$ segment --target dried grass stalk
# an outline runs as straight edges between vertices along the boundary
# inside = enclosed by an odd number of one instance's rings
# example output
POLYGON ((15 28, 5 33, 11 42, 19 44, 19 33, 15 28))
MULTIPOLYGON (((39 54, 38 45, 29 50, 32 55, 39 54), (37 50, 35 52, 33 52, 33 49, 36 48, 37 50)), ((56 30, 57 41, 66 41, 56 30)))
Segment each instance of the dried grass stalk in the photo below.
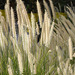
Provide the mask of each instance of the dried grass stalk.
POLYGON ((21 52, 18 52, 18 61, 20 73, 21 75, 23 72, 23 62, 22 64, 23 60, 22 62, 22 56, 21 52))
POLYGON ((26 8, 23 2, 20 0, 22 11, 22 13, 25 18, 27 25, 27 26, 29 29, 30 31, 31 27, 30 21, 28 15, 28 14, 26 10, 26 8))
POLYGON ((50 19, 48 17, 47 11, 45 11, 44 20, 44 27, 43 31, 44 29, 43 34, 44 35, 43 38, 44 38, 43 41, 48 48, 49 43, 49 39, 50 27, 50 19))
POLYGON ((40 27, 42 28, 42 21, 43 21, 42 17, 42 13, 40 4, 38 0, 37 1, 37 5, 38 15, 40 23, 40 27))
POLYGON ((19 5, 17 3, 17 7, 16 10, 17 10, 18 22, 19 34, 20 37, 21 33, 21 17, 19 9, 19 5))
POLYGON ((32 29, 32 35, 34 39, 35 37, 35 18, 33 13, 31 11, 31 17, 32 29))
POLYGON ((63 16, 61 16, 62 20, 61 21, 64 25, 64 26, 67 31, 65 32, 69 32, 66 34, 68 34, 73 38, 74 42, 75 40, 74 36, 75 37, 73 30, 70 29, 66 22, 66 18, 63 16))
POLYGON ((2 50, 5 49, 5 48, 8 44, 7 40, 4 34, 3 33, 2 26, 0 24, 0 45, 2 48, 2 50))
POLYGON ((54 6, 52 0, 49 0, 52 11, 53 17, 54 20, 55 18, 55 11, 54 6))
POLYGON ((11 9, 11 18, 12 30, 13 37, 15 38, 15 42, 16 40, 16 32, 15 23, 14 12, 12 6, 11 9))
MULTIPOLYGON (((29 30, 29 43, 30 43, 30 47, 31 47, 31 39, 32 39, 32 30, 31 30, 31 24, 24 3, 22 2, 22 0, 20 0, 19 2, 17 2, 19 4, 20 3, 20 6, 19 6, 21 10, 20 11, 22 10, 22 13, 21 13, 22 14, 22 18, 25 18, 21 21, 24 22, 25 21, 26 22, 26 25, 28 27, 29 30)), ((23 23, 22 24, 23 24, 23 23)), ((24 24, 25 24, 25 23, 24 24)))
POLYGON ((9 65, 8 66, 8 71, 9 75, 13 75, 13 71, 11 66, 12 62, 11 64, 11 60, 12 59, 8 58, 9 65))
POLYGON ((47 4, 45 0, 43 0, 44 5, 48 13, 48 15, 51 21, 52 18, 51 17, 51 11, 49 10, 49 6, 47 4))
POLYGON ((49 41, 51 44, 51 41, 53 34, 54 25, 55 23, 53 21, 51 28, 49 35, 49 41))
POLYGON ((28 58, 30 66, 31 72, 32 74, 36 74, 36 59, 29 51, 28 53, 28 58))
POLYGON ((69 57, 71 61, 72 59, 72 49, 73 51, 72 46, 72 41, 70 36, 68 40, 69 48, 69 57))
POLYGON ((74 26, 75 26, 75 20, 74 22, 75 18, 75 14, 71 8, 69 7, 65 7, 70 11, 66 13, 68 14, 68 15, 72 21, 74 26), (69 12, 70 12, 70 13, 69 14, 69 12))
POLYGON ((1 11, 0 13, 0 23, 2 27, 3 31, 5 34, 5 36, 8 36, 8 26, 6 22, 4 16, 3 18, 1 11))
POLYGON ((11 29, 12 31, 11 26, 11 13, 9 5, 10 5, 9 0, 7 0, 7 2, 5 6, 5 8, 6 20, 10 28, 10 35, 11 33, 11 29))
POLYGON ((63 54, 61 50, 60 50, 58 46, 56 46, 56 49, 59 62, 60 69, 63 70, 64 65, 63 58, 63 54))
POLYGON ((23 63, 22 59, 22 55, 17 43, 15 41, 11 36, 10 38, 13 44, 14 48, 15 55, 16 55, 18 59, 18 63, 20 72, 21 75, 23 72, 23 65, 22 61, 23 63))

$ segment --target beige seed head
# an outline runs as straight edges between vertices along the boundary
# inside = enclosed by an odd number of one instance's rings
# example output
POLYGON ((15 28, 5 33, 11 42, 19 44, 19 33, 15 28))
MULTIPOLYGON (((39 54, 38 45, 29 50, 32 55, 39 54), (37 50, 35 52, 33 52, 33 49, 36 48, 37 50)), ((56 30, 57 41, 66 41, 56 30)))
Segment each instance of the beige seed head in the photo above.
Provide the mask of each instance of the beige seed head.
POLYGON ((35 18, 33 13, 31 11, 31 17, 32 29, 32 33, 34 39, 35 37, 35 18))
POLYGON ((21 75, 23 72, 23 65, 22 60, 22 56, 20 52, 18 52, 18 61, 20 73, 21 75))
POLYGON ((38 0, 37 1, 37 7, 39 19, 40 23, 40 27, 42 28, 42 13, 40 4, 38 0))
POLYGON ((53 17, 55 20, 55 11, 54 6, 52 0, 49 0, 52 11, 53 17))
POLYGON ((73 51, 72 46, 72 41, 70 36, 68 40, 69 48, 69 57, 72 61, 72 49, 73 51))
POLYGON ((15 23, 14 12, 12 7, 11 9, 11 18, 12 30, 13 36, 16 41, 16 34, 15 23))
POLYGON ((8 70, 9 75, 13 75, 13 73, 11 65, 12 63, 11 64, 11 60, 8 56, 8 63, 9 61, 8 70))

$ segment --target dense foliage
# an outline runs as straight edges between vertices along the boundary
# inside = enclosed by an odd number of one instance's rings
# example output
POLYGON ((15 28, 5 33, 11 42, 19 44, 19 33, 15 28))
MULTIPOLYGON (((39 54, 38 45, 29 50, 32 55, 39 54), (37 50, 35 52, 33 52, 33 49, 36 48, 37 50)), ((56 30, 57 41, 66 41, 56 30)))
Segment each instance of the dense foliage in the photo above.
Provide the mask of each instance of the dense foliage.
MULTIPOLYGON (((32 11, 30 15, 31 15, 30 19, 29 19, 27 11, 25 6, 22 0, 16 0, 17 4, 16 8, 17 14, 17 19, 18 17, 17 24, 14 22, 16 22, 14 17, 15 13, 12 7, 10 9, 10 4, 9 0, 7 0, 7 2, 5 6, 5 15, 6 19, 3 17, 1 11, 0 14, 0 75, 75 75, 75 14, 74 10, 70 7, 65 6, 65 12, 67 16, 67 17, 64 16, 58 12, 59 16, 57 19, 56 15, 56 11, 52 1, 50 0, 49 1, 50 5, 49 6, 45 0, 43 2, 45 8, 44 11, 46 11, 42 14, 41 6, 38 0, 37 1, 37 10, 39 21, 39 23, 36 22, 34 13, 32 11), (41 33, 40 38, 39 42, 37 42, 37 36, 41 33), (16 30, 16 26, 18 27, 16 30), (41 30, 41 32, 40 33, 40 28, 41 30), (50 10, 49 8, 50 6, 50 10)), ((59 9, 57 8, 56 8, 57 10, 59 9)))

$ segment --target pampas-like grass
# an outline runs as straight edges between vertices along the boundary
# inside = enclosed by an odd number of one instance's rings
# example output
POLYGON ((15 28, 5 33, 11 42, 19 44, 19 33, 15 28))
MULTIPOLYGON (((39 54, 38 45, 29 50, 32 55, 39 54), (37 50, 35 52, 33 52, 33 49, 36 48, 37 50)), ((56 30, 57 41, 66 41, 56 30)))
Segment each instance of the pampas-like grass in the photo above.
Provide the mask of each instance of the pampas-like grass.
POLYGON ((42 23, 43 25, 42 21, 43 21, 42 17, 42 13, 40 4, 38 0, 37 1, 37 5, 38 15, 40 23, 40 27, 42 28, 42 23))
POLYGON ((36 74, 36 59, 29 51, 28 53, 28 58, 30 66, 31 72, 32 74, 36 74))
MULTIPOLYGON (((29 38, 26 32, 25 31, 25 36, 23 35, 24 36, 22 39, 23 41, 23 46, 24 50, 28 56, 28 59, 30 67, 31 73, 34 74, 36 73, 36 61, 35 63, 36 60, 32 53, 30 51, 30 47, 29 38), (23 38, 25 39, 24 41, 23 38)), ((24 33, 23 31, 22 35, 23 33, 24 33)))
POLYGON ((11 37, 10 37, 14 47, 14 51, 16 56, 17 56, 18 60, 19 70, 21 75, 23 72, 23 62, 21 61, 23 61, 21 52, 15 40, 16 39, 14 39, 11 37))
POLYGON ((29 29, 30 31, 31 27, 30 21, 28 15, 28 14, 26 10, 26 8, 23 2, 20 0, 21 6, 22 10, 23 8, 22 13, 25 18, 27 25, 27 26, 29 29))
POLYGON ((70 7, 67 7, 67 8, 69 11, 70 12, 66 11, 66 12, 68 16, 71 20, 73 24, 74 28, 75 27, 75 23, 74 18, 75 20, 75 14, 70 7))
POLYGON ((46 44, 47 40, 48 36, 47 38, 47 27, 48 23, 47 25, 48 19, 47 11, 45 11, 44 18, 44 25, 42 33, 44 34, 42 34, 43 36, 43 43, 46 44))
POLYGON ((9 0, 7 0, 7 2, 5 6, 5 11, 7 24, 9 25, 10 29, 10 35, 11 33, 11 29, 12 31, 11 26, 11 13, 9 5, 10 5, 9 0))
POLYGON ((51 15, 51 11, 49 10, 49 6, 47 4, 45 0, 43 0, 43 2, 47 12, 48 12, 48 15, 51 21, 52 18, 51 15))
POLYGON ((49 36, 50 26, 50 22, 48 17, 48 22, 46 28, 46 43, 47 47, 49 43, 49 36))
POLYGON ((4 34, 3 33, 2 26, 0 24, 0 45, 2 48, 2 50, 6 48, 4 47, 8 45, 8 44, 7 40, 4 34))
POLYGON ((51 41, 53 33, 54 26, 54 22, 53 21, 51 28, 49 35, 49 41, 51 44, 51 41))
POLYGON ((30 69, 32 74, 36 74, 36 59, 34 55, 30 52, 30 47, 29 38, 26 32, 25 33, 25 50, 28 56, 29 66, 30 64, 30 69))
MULTIPOLYGON (((63 25, 67 26, 65 27, 67 28, 71 28, 72 31, 75 32, 75 28, 71 21, 67 19, 63 16, 61 16, 61 19, 64 21, 61 21, 67 23, 63 25)), ((70 19, 72 20, 71 17, 70 19)), ((71 16, 71 15, 70 14, 70 16, 71 16)))
POLYGON ((66 10, 66 12, 68 16, 71 20, 72 21, 74 26, 75 26, 75 20, 74 22, 75 16, 75 14, 70 7, 66 7, 69 11, 68 13, 66 10))
POLYGON ((51 26, 51 21, 49 17, 48 18, 48 14, 46 10, 45 12, 44 16, 44 20, 41 33, 41 37, 40 41, 41 45, 44 44, 46 44, 44 45, 48 47, 50 45, 52 37, 54 26, 54 21, 51 26))
POLYGON ((73 24, 68 20, 66 20, 66 21, 68 25, 75 34, 75 28, 73 24))
POLYGON ((71 61, 72 59, 72 53, 73 51, 72 46, 72 41, 70 36, 68 40, 69 48, 69 57, 71 61))
POLYGON ((3 31, 5 34, 6 37, 8 34, 8 24, 7 26, 4 16, 3 18, 1 11, 0 14, 0 20, 2 27, 3 31))
POLYGON ((44 15, 44 27, 42 28, 43 29, 43 31, 42 30, 43 34, 42 34, 43 35, 43 43, 47 46, 49 45, 49 33, 50 33, 50 19, 48 18, 48 14, 46 10, 44 15), (43 28, 44 28, 44 29, 43 28))
MULTIPOLYGON (((42 28, 41 34, 41 38, 39 43, 36 43, 35 31, 35 30, 37 26, 37 33, 39 36, 39 28, 36 22, 36 25, 35 23, 35 19, 33 13, 31 13, 31 22, 29 19, 28 14, 25 7, 23 2, 21 1, 23 0, 16 0, 17 2, 17 9, 16 7, 18 19, 19 35, 18 34, 19 38, 18 37, 19 42, 20 43, 16 42, 16 35, 15 22, 14 13, 13 9, 9 7, 9 0, 8 0, 5 6, 6 15, 6 19, 5 21, 0 12, 0 50, 1 58, 0 65, 1 65, 0 69, 0 74, 7 74, 12 75, 16 73, 17 72, 21 74, 33 75, 35 74, 40 75, 38 74, 47 75, 56 75, 58 71, 58 75, 70 75, 68 74, 74 75, 75 71, 74 72, 75 68, 73 64, 70 64, 70 58, 73 62, 74 61, 73 58, 75 57, 75 53, 74 53, 71 51, 70 50, 73 50, 70 42, 68 47, 67 39, 69 42, 68 37, 69 36, 70 36, 72 41, 71 42, 73 41, 73 43, 75 42, 74 38, 75 38, 74 32, 75 34, 74 25, 74 19, 75 17, 74 12, 70 12, 73 10, 68 9, 69 11, 68 18, 69 16, 70 20, 69 19, 62 16, 59 17, 61 18, 56 19, 55 16, 55 14, 53 18, 54 20, 55 18, 57 22, 55 23, 56 22, 51 20, 53 19, 50 19, 49 14, 52 15, 48 12, 50 11, 46 2, 44 0, 44 3, 46 10, 44 14, 44 18, 42 18, 42 13, 40 5, 38 1, 37 2, 38 13, 40 18, 39 21, 41 25, 40 27, 42 28), (69 46, 69 52, 70 53, 72 54, 69 54, 69 58, 68 57, 67 51, 69 46), (10 28, 11 34, 9 34, 9 32, 8 27, 10 28), (29 30, 29 34, 27 34, 27 29, 29 30), (5 33, 7 30, 8 35, 5 33), (33 36, 34 38, 35 40, 33 40, 33 36), (56 49, 55 50, 55 45, 56 47, 56 49), (44 19, 44 21, 41 20, 44 19), (9 61, 12 60, 12 62, 9 61), (57 45, 58 43, 58 46, 56 46, 57 45), (10 59, 9 57, 10 55, 10 59), (24 57, 24 61, 23 59, 24 57), (15 58, 16 57, 18 58, 15 58)), ((51 10, 53 15, 54 13, 54 9, 53 5, 50 4, 51 5, 51 10)))
POLYGON ((48 31, 49 33, 48 24, 49 21, 47 20, 49 19, 46 11, 46 13, 45 17, 46 15, 45 19, 46 23, 45 21, 45 32, 46 36, 45 34, 46 39, 45 37, 46 42, 45 42, 47 46, 48 41, 48 37, 49 39, 48 34, 49 34, 48 31))
POLYGON ((13 75, 13 71, 11 66, 12 62, 11 64, 11 60, 12 59, 8 58, 9 65, 8 66, 8 71, 9 75, 13 75))
POLYGON ((28 59, 30 67, 31 73, 34 74, 36 73, 36 62, 33 61, 36 61, 35 57, 33 55, 30 51, 30 45, 31 43, 29 41, 29 34, 28 36, 26 30, 24 33, 23 27, 22 25, 21 30, 22 28, 21 32, 22 36, 23 48, 27 55, 28 55, 28 59), (32 61, 32 59, 33 59, 33 60, 32 61))
POLYGON ((61 51, 60 51, 58 46, 56 46, 56 50, 58 55, 59 65, 62 70, 62 63, 60 63, 64 60, 62 60, 63 58, 61 54, 61 51))
POLYGON ((12 31, 12 35, 15 39, 16 42, 16 33, 15 22, 14 15, 13 8, 11 8, 11 19, 12 31))
POLYGON ((33 13, 31 11, 31 17, 32 29, 32 35, 34 39, 35 37, 35 18, 33 13))
POLYGON ((22 61, 23 61, 21 52, 18 52, 18 61, 20 73, 22 75, 23 71, 23 65, 22 61))
POLYGON ((20 37, 21 33, 21 27, 20 29, 21 25, 21 18, 19 9, 19 5, 17 3, 16 11, 17 11, 18 23, 19 35, 20 37))
POLYGON ((10 39, 13 44, 15 56, 17 56, 17 52, 19 51, 19 48, 17 43, 13 37, 11 36, 10 35, 10 39))
MULTIPOLYGON (((29 50, 29 37, 26 32, 25 30, 25 34, 23 30, 22 29, 23 34, 22 32, 22 39, 23 47, 24 51, 28 54, 29 50)), ((22 26, 22 28, 23 28, 23 27, 22 26)))
POLYGON ((55 11, 54 6, 52 0, 49 0, 52 11, 53 17, 54 20, 55 18, 55 11))
MULTIPOLYGON (((26 22, 26 25, 28 27, 29 30, 29 43, 30 43, 30 47, 31 47, 31 38, 32 38, 31 24, 24 3, 21 0, 19 2, 17 2, 19 4, 19 8, 21 8, 19 10, 21 9, 22 10, 22 13, 20 13, 20 15, 22 14, 22 19, 24 15, 24 18, 25 18, 24 20, 21 21, 24 22, 25 21, 26 22), (20 3, 20 4, 19 3, 20 3)), ((23 23, 22 24, 23 24, 23 23)))
POLYGON ((74 73, 71 66, 69 58, 66 60, 66 62, 62 60, 60 56, 61 56, 61 55, 60 51, 58 54, 58 46, 56 46, 57 53, 58 55, 58 59, 62 61, 59 61, 59 67, 57 67, 57 69, 58 75, 64 75, 68 74, 69 75, 69 74, 74 75, 74 73), (59 54, 60 54, 60 55, 59 56, 59 54))
POLYGON ((69 33, 71 37, 75 40, 74 36, 75 37, 73 30, 70 29, 66 22, 66 18, 64 16, 60 17, 62 18, 61 22, 64 24, 66 31, 67 29, 68 35, 69 33))

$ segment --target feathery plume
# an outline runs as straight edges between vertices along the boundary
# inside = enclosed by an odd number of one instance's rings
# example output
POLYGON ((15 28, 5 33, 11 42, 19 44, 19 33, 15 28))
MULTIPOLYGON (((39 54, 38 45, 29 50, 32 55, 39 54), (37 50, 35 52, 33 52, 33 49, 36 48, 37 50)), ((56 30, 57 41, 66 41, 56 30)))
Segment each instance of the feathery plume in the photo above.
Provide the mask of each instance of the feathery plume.
POLYGON ((7 40, 4 34, 3 33, 2 26, 0 24, 0 44, 3 50, 5 47, 5 46, 9 45, 8 44, 7 40))
POLYGON ((62 58, 63 55, 61 51, 61 49, 60 51, 58 46, 56 46, 56 49, 59 62, 60 69, 63 69, 64 64, 65 63, 61 61, 63 61, 63 56, 62 58))
POLYGON ((19 4, 17 4, 17 6, 16 10, 17 10, 18 22, 19 33, 19 37, 21 34, 21 16, 20 12, 21 8, 19 11, 19 4))
POLYGON ((7 2, 5 6, 5 8, 6 20, 10 28, 10 34, 12 29, 11 28, 11 13, 10 8, 9 4, 10 6, 9 0, 7 0, 7 2))
POLYGON ((13 75, 13 73, 11 65, 11 60, 12 59, 8 58, 9 65, 8 66, 8 71, 9 75, 13 75))
POLYGON ((49 41, 51 44, 51 41, 53 33, 54 25, 55 23, 53 21, 51 28, 49 35, 49 41))
POLYGON ((43 2, 47 12, 48 12, 48 15, 51 21, 51 11, 49 10, 49 6, 47 4, 45 0, 43 0, 43 2))
POLYGON ((32 29, 32 33, 34 39, 35 37, 35 20, 34 15, 31 11, 31 17, 32 29))
POLYGON ((68 40, 69 48, 69 57, 71 61, 72 59, 72 49, 73 51, 72 46, 72 41, 70 36, 68 40))
POLYGON ((37 1, 37 7, 39 19, 40 23, 40 27, 42 28, 42 21, 43 21, 42 17, 42 13, 40 4, 38 0, 37 1))
POLYGON ((55 15, 54 6, 52 0, 49 0, 52 11, 53 15, 53 19, 55 19, 55 15))
POLYGON ((21 75, 23 72, 23 68, 22 57, 21 52, 18 52, 18 61, 20 73, 21 75))
POLYGON ((36 59, 29 51, 28 53, 28 58, 30 66, 31 72, 32 74, 36 74, 36 59))
POLYGON ((15 39, 16 41, 16 33, 15 24, 14 13, 12 6, 11 9, 11 20, 12 28, 12 32, 13 36, 15 39))

